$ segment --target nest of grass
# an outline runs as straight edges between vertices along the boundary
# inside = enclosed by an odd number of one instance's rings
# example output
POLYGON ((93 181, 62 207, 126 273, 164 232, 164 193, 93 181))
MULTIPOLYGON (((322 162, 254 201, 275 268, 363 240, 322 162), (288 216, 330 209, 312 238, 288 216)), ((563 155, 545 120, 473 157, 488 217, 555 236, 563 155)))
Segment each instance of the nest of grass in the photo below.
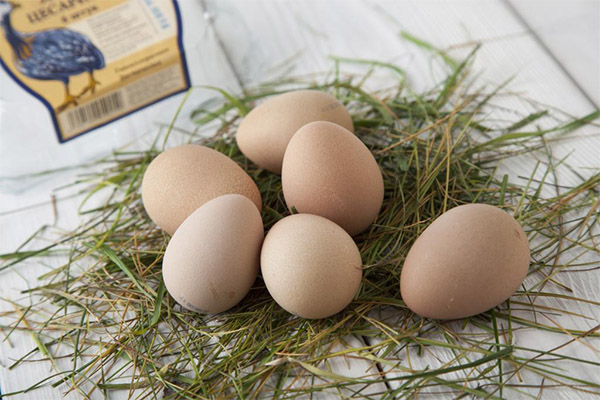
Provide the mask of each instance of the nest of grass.
POLYGON ((82 179, 85 224, 42 248, 26 249, 3 255, 1 269, 16 268, 25 260, 60 255, 67 261, 43 276, 41 285, 26 292, 30 306, 15 304, 14 320, 4 329, 30 332, 37 345, 9 368, 40 357, 51 361, 55 369, 46 380, 22 391, 3 394, 8 396, 33 390, 42 385, 62 386, 87 398, 123 391, 130 398, 200 399, 209 398, 310 398, 320 392, 347 398, 408 398, 429 393, 444 393, 451 397, 522 398, 551 388, 600 394, 600 382, 580 377, 578 370, 600 368, 599 362, 562 354, 565 346, 599 336, 597 325, 586 332, 552 322, 567 314, 575 326, 590 325, 590 316, 569 311, 575 303, 598 308, 598 302, 578 297, 561 279, 565 274, 586 273, 598 265, 600 172, 570 188, 553 183, 555 168, 564 162, 547 153, 548 143, 592 122, 600 113, 556 123, 549 129, 535 128, 536 121, 546 118, 547 110, 540 110, 508 123, 486 124, 500 87, 490 93, 475 89, 467 79, 473 55, 458 63, 436 50, 448 64, 449 76, 427 93, 415 94, 407 86, 399 67, 375 61, 336 59, 336 73, 320 83, 291 80, 263 85, 238 97, 220 90, 219 99, 197 108, 191 116, 199 127, 215 126, 215 135, 206 139, 183 132, 188 141, 209 146, 234 159, 257 183, 263 199, 263 218, 266 230, 288 213, 282 194, 280 177, 252 165, 237 148, 234 136, 239 119, 260 99, 294 88, 314 88, 332 93, 350 109, 357 134, 374 154, 383 174, 386 196, 378 219, 369 230, 355 238, 364 264, 362 283, 354 300, 343 312, 323 320, 306 320, 288 314, 271 299, 260 276, 246 298, 230 311, 212 317, 183 310, 166 292, 161 277, 161 262, 169 237, 154 225, 144 211, 139 190, 146 166, 160 151, 168 136, 180 134, 173 128, 157 137, 156 146, 141 152, 121 151, 102 161, 102 170, 82 179), (459 321, 442 322, 419 317, 406 308, 398 288, 403 261, 414 240, 435 218, 454 206, 475 202, 497 205, 515 216, 524 226, 531 242, 532 261, 528 280, 510 300, 488 312, 459 321), (342 77, 339 67, 348 62, 366 64, 369 69, 386 68, 398 72, 398 81, 386 90, 373 93, 363 87, 368 75, 342 77), (522 154, 542 154, 530 176, 513 181, 497 173, 498 165, 522 154), (521 345, 516 339, 523 332, 555 331, 561 344, 552 349, 521 345), (85 210, 86 200, 103 195, 103 204, 85 210), (547 186, 557 190, 554 196, 541 195, 547 186))

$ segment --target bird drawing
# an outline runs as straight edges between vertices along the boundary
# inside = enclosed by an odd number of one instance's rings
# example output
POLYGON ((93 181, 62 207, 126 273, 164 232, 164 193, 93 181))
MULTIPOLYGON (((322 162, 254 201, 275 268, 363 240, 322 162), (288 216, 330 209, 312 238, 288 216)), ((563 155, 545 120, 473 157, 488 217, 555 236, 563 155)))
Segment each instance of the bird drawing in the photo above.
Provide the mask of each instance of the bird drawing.
POLYGON ((14 65, 19 72, 30 78, 41 80, 55 80, 63 83, 65 94, 63 103, 54 109, 59 113, 68 107, 77 105, 79 98, 87 92, 94 93, 96 86, 99 82, 94 79, 94 71, 104 68, 105 62, 103 54, 87 37, 82 34, 66 28, 49 29, 30 33, 17 32, 11 25, 11 13, 21 6, 12 0, 0 0, 0 23, 2 27, 7 41, 14 52, 14 65), (69 78, 83 73, 88 73, 88 84, 79 95, 72 95, 69 90, 69 78))

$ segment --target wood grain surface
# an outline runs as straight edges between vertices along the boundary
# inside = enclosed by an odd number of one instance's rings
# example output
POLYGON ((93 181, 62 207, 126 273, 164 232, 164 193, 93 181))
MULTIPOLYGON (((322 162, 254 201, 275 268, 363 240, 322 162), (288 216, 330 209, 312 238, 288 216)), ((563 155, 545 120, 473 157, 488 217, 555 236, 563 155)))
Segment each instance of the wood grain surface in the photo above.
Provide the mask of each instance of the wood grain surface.
MULTIPOLYGON (((183 3, 197 1, 195 9, 202 14, 189 19, 203 25, 202 38, 208 52, 201 46, 187 50, 203 66, 194 83, 222 86, 234 91, 283 76, 325 73, 333 66, 331 56, 373 59, 398 63, 407 71, 409 83, 417 90, 429 87, 442 75, 430 56, 400 37, 403 30, 448 50, 458 57, 465 54, 474 42, 483 43, 473 68, 481 74, 479 82, 493 86, 512 78, 507 90, 517 91, 530 100, 498 99, 497 105, 520 110, 522 114, 500 113, 495 118, 516 120, 529 113, 537 102, 575 116, 583 116, 597 109, 600 99, 600 2, 593 0, 506 0, 402 1, 382 0, 302 0, 179 0, 183 3)), ((67 183, 73 176, 66 174, 48 181, 36 180, 39 189, 0 194, 0 253, 12 251, 43 224, 55 224, 66 229, 76 226, 79 218, 76 212, 79 196, 64 192, 54 205, 50 200, 51 185, 67 183)), ((6 368, 36 345, 30 336, 16 332, 0 344, 0 387, 3 393, 20 390, 56 372, 45 362, 27 363, 13 370, 6 368)), ((556 157, 569 155, 569 163, 584 176, 600 171, 600 137, 597 127, 589 127, 576 137, 552 148, 556 157)), ((0 311, 15 310, 10 301, 28 301, 19 291, 36 284, 38 276, 57 260, 48 260, 49 265, 31 264, 1 274, 0 297, 11 300, 0 302, 0 311)), ((600 301, 598 272, 572 276, 569 284, 578 296, 600 301)), ((565 336, 548 333, 522 331, 516 338, 517 343, 549 349, 565 342, 565 336)), ((334 372, 348 376, 363 376, 370 364, 341 359, 334 372)), ((57 388, 45 387, 28 394, 18 395, 19 399, 61 399, 68 386, 63 385, 57 388)), ((535 160, 523 158, 500 169, 516 181, 520 175, 528 175, 535 160)), ((598 354, 590 351, 586 344, 576 342, 564 349, 563 354, 599 361, 598 354)), ((437 365, 449 359, 446 354, 426 354, 413 359, 413 368, 437 365)), ((544 390, 544 399, 587 398, 568 389, 554 390, 544 390)), ((595 318, 579 329, 589 329, 600 322, 600 308, 582 305, 579 311, 595 318)), ((599 382, 600 372, 591 368, 580 370, 581 377, 599 382)), ((560 173, 561 182, 567 185, 576 181, 576 176, 565 170, 560 173)), ((556 322, 574 325, 568 316, 560 316, 556 322)), ((338 394, 324 394, 314 398, 338 398, 338 394)), ((186 126, 185 112, 177 123, 186 126)), ((539 389, 533 388, 529 394, 537 397, 539 389)), ((382 388, 371 387, 363 390, 377 392, 382 388)), ((66 398, 80 398, 80 394, 72 393, 66 398)), ((126 392, 111 398, 126 398, 126 392)), ((557 299, 547 305, 560 305, 557 299)), ((588 341, 597 348, 599 343, 588 341)), ((359 342, 364 338, 350 338, 359 342)))

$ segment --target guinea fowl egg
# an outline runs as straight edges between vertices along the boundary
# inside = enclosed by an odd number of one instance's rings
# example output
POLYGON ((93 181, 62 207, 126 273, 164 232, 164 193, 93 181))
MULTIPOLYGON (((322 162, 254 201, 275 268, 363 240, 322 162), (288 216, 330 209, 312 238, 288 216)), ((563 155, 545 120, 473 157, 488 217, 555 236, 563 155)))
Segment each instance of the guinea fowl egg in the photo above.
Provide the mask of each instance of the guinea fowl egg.
POLYGON ((511 215, 496 207, 483 204, 469 204, 454 208, 441 215, 421 234, 409 251, 401 272, 401 282, 400 286, 402 298, 410 309, 421 316, 439 319, 457 319, 479 314, 496 306, 511 296, 522 283, 528 272, 530 253, 527 237, 520 224, 511 215))
POLYGON ((310 123, 299 129, 290 142, 284 157, 282 172, 282 186, 285 200, 289 208, 293 207, 300 213, 319 215, 336 223, 353 236, 365 230, 376 219, 383 202, 384 188, 382 176, 377 163, 369 150, 359 138, 345 128, 330 122, 319 121, 310 123))
POLYGON ((282 219, 273 226, 265 238, 261 253, 261 268, 263 279, 270 294, 281 307, 291 313, 304 318, 313 319, 328 317, 342 310, 349 304, 359 288, 362 275, 362 262, 358 248, 350 236, 339 226, 325 218, 308 214, 295 214, 282 219))
POLYGON ((200 145, 189 144, 168 149, 157 156, 150 164, 145 173, 142 184, 142 198, 145 209, 152 220, 161 228, 172 235, 181 223, 194 211, 208 201, 224 194, 237 193, 245 196, 252 200, 259 211, 261 210, 261 195, 255 183, 245 171, 231 159, 219 152, 200 145))
POLYGON ((163 278, 168 291, 176 301, 184 307, 193 311, 205 313, 219 313, 232 307, 242 299, 250 289, 258 274, 261 247, 264 235, 263 225, 260 214, 254 203, 244 196, 237 194, 228 194, 210 200, 187 217, 174 234, 166 249, 163 262, 163 278))
POLYGON ((290 140, 297 130, 307 123, 315 121, 328 121, 336 123, 353 132, 353 122, 346 108, 334 97, 326 93, 315 90, 298 90, 279 95, 263 103, 252 110, 241 122, 236 137, 237 143, 241 151, 252 161, 263 168, 276 173, 281 173, 282 162, 286 148, 290 140))

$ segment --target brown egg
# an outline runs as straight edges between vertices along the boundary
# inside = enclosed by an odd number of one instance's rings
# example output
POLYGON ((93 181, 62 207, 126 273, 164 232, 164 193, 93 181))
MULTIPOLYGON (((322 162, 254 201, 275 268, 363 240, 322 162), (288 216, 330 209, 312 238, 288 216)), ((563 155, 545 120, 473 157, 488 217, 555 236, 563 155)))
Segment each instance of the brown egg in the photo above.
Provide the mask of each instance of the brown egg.
POLYGON ((290 140, 297 130, 307 123, 315 121, 332 121, 353 132, 353 125, 351 117, 345 107, 334 97, 326 93, 315 90, 300 90, 282 94, 266 101, 252 110, 242 121, 237 132, 236 140, 241 151, 252 161, 263 168, 276 173, 281 173, 282 162, 286 148, 290 140))
POLYGON ((359 288, 362 275, 362 263, 359 251, 353 240, 341 227, 322 217, 306 214, 296 214, 282 219, 273 226, 265 239, 261 254, 261 267, 262 275, 269 293, 281 307, 291 313, 304 318, 314 319, 328 317, 342 310, 349 304, 359 288))
POLYGON ((225 194, 236 193, 246 196, 253 201, 257 208, 261 210, 261 197, 257 186, 244 170, 232 160, 220 152, 200 145, 189 144, 169 149, 158 155, 150 164, 145 173, 142 184, 142 198, 144 206, 149 216, 158 226, 169 234, 173 234, 186 217, 209 200, 225 194))
POLYGON ((282 186, 285 199, 289 208, 295 207, 298 212, 319 215, 331 220, 343 228, 353 236, 365 230, 376 219, 382 204, 384 191, 382 176, 378 166, 371 152, 354 134, 343 127, 330 122, 319 122, 308 123, 296 133, 290 142, 284 158, 282 173, 282 186))
POLYGON ((468 204, 451 209, 436 219, 420 236, 409 251, 401 273, 401 281, 400 286, 402 298, 410 309, 421 316, 439 319, 453 319, 467 317, 484 312, 500 304, 512 295, 522 283, 528 272, 530 253, 527 237, 521 226, 512 216, 500 209, 489 205, 479 204, 468 204))
POLYGON ((203 313, 218 313, 233 307, 246 295, 256 278, 259 268, 260 254, 264 233, 261 217, 254 203, 242 195, 236 194, 228 194, 209 201, 190 215, 175 232, 166 249, 163 262, 163 277, 167 290, 179 304, 190 310, 203 313))

